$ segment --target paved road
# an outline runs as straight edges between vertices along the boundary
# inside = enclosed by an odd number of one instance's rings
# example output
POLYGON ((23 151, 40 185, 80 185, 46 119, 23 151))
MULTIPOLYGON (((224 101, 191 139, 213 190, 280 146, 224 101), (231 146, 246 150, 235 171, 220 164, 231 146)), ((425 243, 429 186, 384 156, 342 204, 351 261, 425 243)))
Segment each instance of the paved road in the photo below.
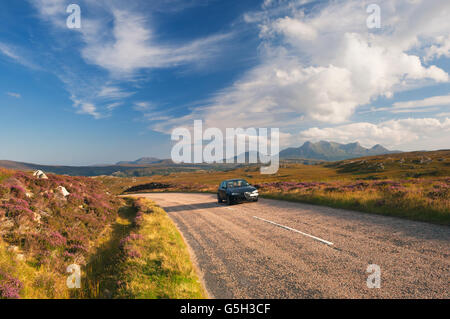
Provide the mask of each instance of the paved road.
POLYGON ((261 199, 259 203, 249 203, 229 206, 217 204, 215 195, 205 194, 185 194, 162 193, 142 195, 155 201, 166 210, 184 236, 211 296, 217 298, 432 298, 450 298, 450 227, 441 226, 349 211, 288 202, 261 199), (381 270, 381 288, 367 289, 367 268, 369 264, 379 265, 381 270))

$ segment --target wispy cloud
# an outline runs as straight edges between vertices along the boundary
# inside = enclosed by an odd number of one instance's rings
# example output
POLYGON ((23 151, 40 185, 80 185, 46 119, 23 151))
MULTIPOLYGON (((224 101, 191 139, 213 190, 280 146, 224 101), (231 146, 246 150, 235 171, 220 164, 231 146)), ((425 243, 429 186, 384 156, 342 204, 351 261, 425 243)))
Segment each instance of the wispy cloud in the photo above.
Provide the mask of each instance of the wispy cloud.
POLYGON ((119 87, 111 86, 103 86, 98 94, 99 97, 107 99, 123 99, 131 96, 135 93, 133 92, 128 92, 123 89, 119 87))
POLYGON ((12 45, 0 42, 0 53, 7 57, 15 62, 27 67, 34 69, 38 69, 38 68, 35 64, 30 61, 19 52, 20 50, 16 47, 12 45))
MULTIPOLYGON (((74 106, 79 112, 101 118, 115 109, 129 100, 137 92, 123 88, 131 86, 139 87, 142 73, 158 69, 197 65, 204 63, 221 52, 221 43, 231 35, 227 34, 218 34, 203 38, 188 40, 184 42, 175 41, 163 41, 158 35, 157 28, 152 25, 151 15, 141 13, 136 6, 125 6, 118 1, 101 1, 81 0, 79 4, 82 8, 82 27, 77 34, 68 30, 65 24, 67 16, 65 10, 69 2, 64 0, 29 0, 35 7, 40 17, 56 28, 55 36, 68 36, 67 31, 79 38, 79 53, 86 66, 93 66, 97 69, 95 80, 88 77, 80 70, 76 66, 72 68, 66 63, 64 67, 55 72, 65 84, 74 101, 74 106)), ((187 6, 198 5, 195 1, 187 3, 178 0, 174 0, 170 2, 180 10, 187 6)), ((160 1, 153 6, 162 9, 168 5, 167 1, 160 1)), ((143 1, 141 4, 149 8, 143 1)))
POLYGON ((419 100, 416 100, 401 102, 394 103, 393 106, 395 108, 418 108, 422 107, 441 106, 450 106, 450 93, 449 95, 439 96, 435 96, 419 100))
POLYGON ((19 99, 22 97, 21 94, 13 92, 7 92, 6 94, 12 97, 19 99))
POLYGON ((71 98, 74 104, 74 106, 77 110, 77 113, 82 114, 87 114, 92 116, 96 119, 99 119, 103 117, 98 111, 96 106, 90 102, 86 102, 79 100, 72 96, 71 98))
POLYGON ((161 43, 157 39, 155 32, 148 25, 147 18, 138 13, 113 8, 112 11, 114 26, 112 32, 112 39, 103 40, 93 36, 92 32, 98 32, 95 28, 84 30, 82 31, 86 45, 82 50, 83 57, 89 62, 97 65, 111 72, 113 75, 120 76, 124 74, 129 75, 143 69, 169 68, 185 64, 194 63, 208 58, 219 51, 219 43, 229 36, 225 34, 212 36, 207 38, 194 40, 190 42, 181 44, 161 43))
POLYGON ((152 109, 154 109, 154 105, 150 102, 136 102, 133 108, 137 111, 143 112, 147 112, 152 109))

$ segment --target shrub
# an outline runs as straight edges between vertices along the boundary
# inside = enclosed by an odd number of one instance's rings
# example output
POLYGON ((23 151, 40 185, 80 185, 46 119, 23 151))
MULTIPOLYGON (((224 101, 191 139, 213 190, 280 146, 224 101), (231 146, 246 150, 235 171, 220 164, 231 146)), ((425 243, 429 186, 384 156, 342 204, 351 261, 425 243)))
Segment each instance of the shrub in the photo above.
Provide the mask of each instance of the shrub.
POLYGON ((22 282, 19 280, 13 277, 6 272, 0 269, 0 298, 3 299, 20 299, 20 291, 22 290, 23 286, 22 282))

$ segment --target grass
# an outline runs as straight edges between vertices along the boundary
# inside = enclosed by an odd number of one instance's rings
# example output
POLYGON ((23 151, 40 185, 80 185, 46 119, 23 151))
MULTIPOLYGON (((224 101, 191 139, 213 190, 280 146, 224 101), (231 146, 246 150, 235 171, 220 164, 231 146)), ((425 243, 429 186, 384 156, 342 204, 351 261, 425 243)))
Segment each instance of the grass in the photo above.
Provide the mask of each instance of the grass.
POLYGON ((95 249, 88 261, 83 273, 82 286, 82 290, 75 290, 72 295, 73 298, 87 299, 110 298, 117 295, 117 284, 123 271, 122 264, 122 257, 120 249, 120 241, 129 235, 133 228, 133 220, 136 215, 136 209, 132 207, 130 201, 129 204, 119 209, 118 215, 116 221, 100 236, 95 249))
POLYGON ((55 298, 64 299, 71 297, 66 285, 66 275, 63 275, 44 265, 38 266, 34 264, 18 258, 15 252, 8 251, 7 245, 0 239, 0 296, 4 294, 8 288, 10 293, 10 298, 39 299, 51 299, 55 298), (15 287, 15 283, 20 285, 15 287))
POLYGON ((132 299, 198 299, 205 298, 206 294, 197 276, 186 246, 180 234, 171 220, 163 210, 150 201, 143 200, 127 199, 128 206, 122 208, 116 221, 102 239, 97 252, 93 256, 86 268, 86 275, 83 281, 83 290, 78 293, 78 298, 109 298, 132 299))
POLYGON ((272 199, 306 203, 337 208, 346 209, 377 214, 388 216, 392 216, 414 220, 428 222, 445 225, 450 225, 450 217, 448 203, 433 204, 426 199, 416 195, 408 195, 395 198, 396 196, 385 195, 376 192, 370 193, 363 192, 350 194, 349 193, 329 194, 319 192, 311 193, 292 193, 268 192, 263 194, 262 197, 272 199))

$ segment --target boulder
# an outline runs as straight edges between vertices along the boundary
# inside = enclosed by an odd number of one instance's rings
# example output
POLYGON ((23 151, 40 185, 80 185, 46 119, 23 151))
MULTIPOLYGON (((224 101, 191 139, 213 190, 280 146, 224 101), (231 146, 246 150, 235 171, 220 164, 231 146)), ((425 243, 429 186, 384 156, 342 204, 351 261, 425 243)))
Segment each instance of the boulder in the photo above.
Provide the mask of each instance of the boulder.
POLYGON ((43 171, 39 170, 38 170, 34 172, 33 175, 33 176, 38 178, 39 179, 48 179, 48 178, 43 171))
POLYGON ((65 187, 61 186, 58 187, 58 192, 64 196, 65 197, 69 196, 70 194, 65 187))

